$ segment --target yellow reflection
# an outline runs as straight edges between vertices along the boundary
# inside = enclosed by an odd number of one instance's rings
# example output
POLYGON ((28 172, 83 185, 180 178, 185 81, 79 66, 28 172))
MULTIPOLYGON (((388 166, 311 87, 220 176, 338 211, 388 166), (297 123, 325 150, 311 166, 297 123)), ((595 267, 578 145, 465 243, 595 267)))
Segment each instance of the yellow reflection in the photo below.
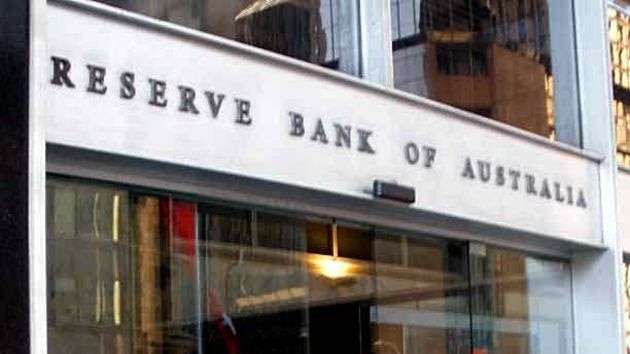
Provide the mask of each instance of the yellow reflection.
POLYGON ((240 297, 236 299, 236 304, 239 309, 255 306, 265 305, 281 303, 306 297, 308 291, 303 287, 293 287, 291 288, 283 289, 263 294, 240 297))
POLYGON ((121 324, 121 289, 120 285, 121 285, 119 280, 116 280, 114 283, 113 305, 114 309, 114 322, 116 326, 120 326, 121 324))
POLYGON ((338 279, 347 277, 350 275, 350 271, 351 265, 348 263, 338 259, 334 258, 328 258, 324 259, 319 259, 314 261, 318 272, 325 277, 331 279, 338 279))

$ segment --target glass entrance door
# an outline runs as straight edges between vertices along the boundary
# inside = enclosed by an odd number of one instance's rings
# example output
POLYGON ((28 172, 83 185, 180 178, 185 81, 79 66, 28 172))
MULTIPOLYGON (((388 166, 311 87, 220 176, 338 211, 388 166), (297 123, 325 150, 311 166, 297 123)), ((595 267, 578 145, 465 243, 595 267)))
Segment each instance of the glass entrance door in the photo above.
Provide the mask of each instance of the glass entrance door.
POLYGON ((390 230, 323 217, 207 202, 198 198, 182 198, 166 193, 146 194, 120 187, 51 179, 48 186, 48 267, 49 353, 164 354, 328 353, 423 354, 563 354, 572 352, 570 263, 529 255, 525 253, 420 234, 390 230))

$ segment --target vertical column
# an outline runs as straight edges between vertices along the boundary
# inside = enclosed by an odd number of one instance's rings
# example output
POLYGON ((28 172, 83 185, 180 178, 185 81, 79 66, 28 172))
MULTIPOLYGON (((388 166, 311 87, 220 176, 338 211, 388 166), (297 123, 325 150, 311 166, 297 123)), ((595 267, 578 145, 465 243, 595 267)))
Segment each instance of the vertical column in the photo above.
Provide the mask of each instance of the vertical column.
POLYGON ((331 9, 333 9, 332 16, 339 18, 336 25, 339 27, 337 31, 339 38, 335 39, 341 43, 339 50, 339 70, 354 76, 360 76, 360 68, 361 48, 359 24, 359 10, 358 1, 348 1, 346 0, 335 2, 328 0, 322 1, 329 1, 331 9), (338 6, 333 5, 338 4, 338 6))
POLYGON ((47 333, 46 318, 45 169, 45 141, 41 110, 44 105, 34 101, 34 97, 39 97, 41 84, 36 84, 36 79, 41 77, 44 70, 45 42, 44 12, 46 4, 45 0, 2 0, 0 4, 0 278, 3 282, 0 288, 0 316, 3 328, 0 332, 0 347, 4 353, 46 353, 47 333))
POLYGON ((2 323, 0 333, 0 344, 3 352, 20 354, 30 352, 29 288, 29 72, 30 50, 30 2, 22 0, 2 0, 0 4, 0 278, 2 282, 0 289, 0 316, 2 323))
POLYGON ((47 4, 46 0, 23 0, 30 3, 30 23, 29 100, 29 230, 30 324, 31 353, 43 354, 48 353, 47 289, 46 195, 46 165, 45 108, 43 91, 48 83, 49 58, 47 54, 45 13, 47 4))
POLYGON ((572 1, 562 0, 549 0, 548 5, 550 22, 549 29, 551 48, 551 62, 554 90, 554 106, 556 133, 556 140, 575 146, 580 146, 581 142, 578 101, 576 99, 578 90, 576 76, 576 66, 575 57, 568 53, 574 53, 575 34, 572 12, 572 1))
POLYGON ((602 217, 601 240, 607 248, 604 252, 594 252, 575 254, 573 261, 573 280, 575 327, 575 354, 623 353, 623 307, 622 303, 620 267, 622 263, 622 255, 619 241, 616 190, 616 174, 617 168, 615 156, 614 129, 612 117, 612 91, 610 77, 610 59, 605 0, 574 0, 579 98, 584 148, 598 153, 606 157, 599 167, 599 177, 602 217))
POLYGON ((393 61, 391 31, 390 6, 390 0, 375 1, 371 0, 357 0, 359 3, 361 58, 361 76, 368 81, 389 87, 393 87, 393 61))

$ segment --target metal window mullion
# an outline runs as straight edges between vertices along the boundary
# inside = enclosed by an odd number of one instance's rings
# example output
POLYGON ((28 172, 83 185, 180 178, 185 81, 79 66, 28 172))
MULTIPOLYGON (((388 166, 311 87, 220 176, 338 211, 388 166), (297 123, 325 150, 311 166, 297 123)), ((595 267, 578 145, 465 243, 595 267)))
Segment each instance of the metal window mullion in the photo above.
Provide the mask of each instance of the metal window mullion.
POLYGON ((205 321, 204 304, 204 284, 202 282, 202 268, 200 246, 200 240, 201 232, 199 225, 201 214, 199 210, 198 203, 194 203, 195 209, 194 228, 195 226, 194 240, 195 246, 194 250, 196 271, 195 273, 196 277, 196 283, 195 285, 197 297, 197 322, 196 326, 197 330, 197 338, 198 352, 203 353, 204 342, 202 334, 203 332, 203 322, 205 321))
POLYGON ((251 247, 258 247, 258 211, 256 210, 252 210, 250 216, 250 221, 251 243, 251 247))
POLYGON ((538 0, 534 0, 533 2, 534 24, 534 37, 535 35, 534 42, 535 49, 536 53, 541 51, 540 38, 541 34, 540 33, 540 21, 539 17, 538 0))
MULTIPOLYGON (((575 35, 575 25, 572 14, 573 8, 572 1, 548 1, 546 12, 548 29, 545 34, 549 39, 549 53, 551 57, 551 64, 553 80, 553 88, 556 140, 575 146, 581 146, 582 134, 580 119, 578 80, 577 72, 576 41, 579 37, 575 35)), ((573 0, 576 2, 581 0, 573 0)))
MULTIPOLYGON (((449 35, 452 37, 449 39, 452 39, 455 30, 454 27, 453 3, 453 0, 449 0, 448 10, 449 18, 449 35)), ((453 45, 449 45, 448 48, 449 71, 450 74, 457 74, 455 66, 453 45)))
POLYGON ((334 17, 333 4, 333 0, 329 0, 330 14, 330 29, 332 56, 332 60, 336 59, 335 38, 335 32, 334 17))
POLYGON ((370 0, 356 0, 358 4, 359 12, 360 54, 360 69, 361 77, 367 81, 389 87, 393 87, 393 63, 392 40, 391 5, 391 0, 376 1, 370 0))
POLYGON ((397 31, 398 35, 397 38, 401 38, 403 37, 402 32, 401 22, 400 9, 400 0, 394 0, 396 4, 396 8, 397 24, 397 31))
MULTIPOLYGON (((472 42, 468 43, 468 49, 467 53, 469 62, 469 74, 472 76, 476 75, 475 74, 475 69, 473 53, 474 44, 475 43, 472 42)), ((472 0, 468 1, 469 24, 469 30, 474 33, 474 21, 473 4, 472 0)), ((474 86, 474 80, 473 82, 473 88, 474 86)))
POLYGON ((413 22, 413 30, 412 34, 416 34, 419 33, 419 23, 417 13, 417 5, 416 1, 418 0, 411 0, 412 2, 413 22))

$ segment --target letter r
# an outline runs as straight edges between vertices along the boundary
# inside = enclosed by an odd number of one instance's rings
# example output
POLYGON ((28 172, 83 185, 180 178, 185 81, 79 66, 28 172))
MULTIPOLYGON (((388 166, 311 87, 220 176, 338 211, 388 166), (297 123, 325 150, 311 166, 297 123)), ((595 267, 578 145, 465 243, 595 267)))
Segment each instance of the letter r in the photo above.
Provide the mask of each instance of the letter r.
POLYGON ((53 77, 51 80, 51 84, 73 88, 75 87, 69 76, 69 73, 71 68, 71 64, 69 60, 61 57, 52 56, 51 59, 53 63, 53 77))

